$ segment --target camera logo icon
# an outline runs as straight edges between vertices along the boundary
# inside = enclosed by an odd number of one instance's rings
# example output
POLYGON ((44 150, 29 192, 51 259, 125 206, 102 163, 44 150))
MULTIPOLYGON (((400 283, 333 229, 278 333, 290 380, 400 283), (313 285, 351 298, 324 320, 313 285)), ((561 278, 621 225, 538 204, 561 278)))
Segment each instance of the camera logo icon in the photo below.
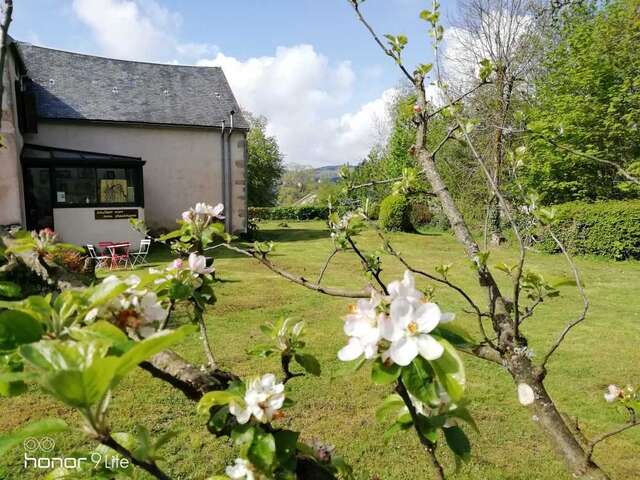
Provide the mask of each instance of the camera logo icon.
POLYGON ((39 438, 33 437, 29 437, 24 440, 23 445, 25 452, 33 452, 37 451, 50 452, 55 449, 55 441, 50 437, 43 437, 39 438))

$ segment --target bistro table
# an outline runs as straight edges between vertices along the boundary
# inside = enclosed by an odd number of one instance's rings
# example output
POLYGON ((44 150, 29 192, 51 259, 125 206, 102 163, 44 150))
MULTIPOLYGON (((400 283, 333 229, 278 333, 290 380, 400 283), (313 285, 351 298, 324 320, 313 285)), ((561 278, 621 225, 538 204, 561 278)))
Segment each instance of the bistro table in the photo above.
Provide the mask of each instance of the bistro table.
POLYGON ((117 269, 123 264, 124 268, 126 268, 130 262, 129 255, 130 242, 99 242, 98 245, 101 249, 106 249, 109 253, 111 260, 110 270, 117 269))

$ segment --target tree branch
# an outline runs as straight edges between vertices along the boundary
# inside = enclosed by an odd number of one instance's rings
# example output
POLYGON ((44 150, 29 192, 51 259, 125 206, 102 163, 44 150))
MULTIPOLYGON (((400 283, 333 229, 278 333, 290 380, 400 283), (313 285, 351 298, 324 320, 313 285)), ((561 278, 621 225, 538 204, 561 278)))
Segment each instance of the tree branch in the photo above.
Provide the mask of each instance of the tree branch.
POLYGON ((640 422, 636 416, 634 411, 631 409, 631 417, 628 423, 613 429, 607 432, 596 437, 589 442, 587 449, 587 459, 591 461, 595 447, 601 442, 607 439, 619 434, 636 426, 640 425, 640 422))
POLYGON ((386 55, 392 58, 396 63, 404 75, 413 83, 413 77, 407 70, 401 62, 400 58, 399 58, 389 49, 383 43, 369 23, 366 20, 362 14, 359 8, 359 0, 349 0, 349 2, 352 6, 359 20, 365 27, 370 33, 375 41, 380 47, 386 55))
POLYGON ((263 255, 253 250, 246 250, 226 244, 223 244, 225 248, 255 259, 275 273, 292 282, 314 291, 331 296, 350 298, 369 298, 371 295, 371 290, 368 288, 358 291, 354 291, 333 287, 325 287, 309 281, 303 277, 289 272, 275 265, 263 255))
POLYGON ((550 358, 564 340, 570 330, 583 321, 586 317, 589 307, 589 302, 583 287, 578 269, 562 243, 552 231, 550 228, 546 229, 562 252, 570 266, 573 273, 577 288, 583 301, 583 308, 579 316, 574 320, 567 324, 556 341, 555 342, 544 357, 541 366, 544 372, 546 365, 550 358))

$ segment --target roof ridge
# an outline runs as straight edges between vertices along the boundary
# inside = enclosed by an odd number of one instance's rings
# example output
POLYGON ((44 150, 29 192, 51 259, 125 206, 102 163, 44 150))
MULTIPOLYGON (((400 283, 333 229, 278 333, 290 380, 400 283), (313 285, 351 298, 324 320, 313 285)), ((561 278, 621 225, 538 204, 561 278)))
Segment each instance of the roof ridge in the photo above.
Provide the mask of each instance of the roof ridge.
POLYGON ((43 46, 17 40, 14 40, 14 43, 21 47, 34 48, 58 52, 71 55, 87 57, 118 62, 136 64, 142 64, 158 66, 201 69, 213 69, 222 70, 222 66, 197 65, 193 65, 169 63, 142 61, 122 59, 91 54, 70 51, 62 49, 43 46))

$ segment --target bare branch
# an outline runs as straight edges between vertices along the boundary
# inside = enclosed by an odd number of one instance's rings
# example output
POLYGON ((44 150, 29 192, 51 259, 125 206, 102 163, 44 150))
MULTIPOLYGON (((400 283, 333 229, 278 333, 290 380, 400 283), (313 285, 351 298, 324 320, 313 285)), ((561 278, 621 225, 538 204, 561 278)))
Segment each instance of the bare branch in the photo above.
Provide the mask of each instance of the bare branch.
POLYGON ((386 296, 388 295, 388 291, 386 286, 380 277, 381 269, 373 269, 369 267, 367 260, 354 242, 351 237, 346 238, 354 251, 361 261, 363 268, 365 272, 369 271, 376 281, 386 296))
POLYGON ((589 442, 587 449, 587 458, 590 460, 592 457, 595 448, 598 444, 607 439, 619 434, 636 426, 640 425, 640 422, 637 417, 634 411, 630 410, 631 417, 628 423, 613 429, 607 432, 596 437, 589 442))
POLYGON ((325 287, 315 283, 311 282, 303 277, 289 272, 275 265, 263 255, 253 250, 246 250, 226 244, 222 244, 225 248, 255 259, 270 270, 288 280, 314 291, 331 296, 350 298, 369 298, 371 295, 371 290, 368 288, 358 291, 354 291, 333 287, 325 287))
POLYGON ((580 274, 575 264, 562 243, 552 231, 549 227, 547 230, 551 237, 561 250, 567 261, 573 273, 577 288, 583 302, 583 309, 577 318, 566 325, 558 338, 544 357, 541 366, 543 370, 546 369, 546 365, 550 358, 564 340, 569 331, 585 319, 589 308, 589 302, 582 284, 580 274))
POLYGON ((640 186, 640 180, 629 173, 615 162, 591 155, 571 148, 561 144, 542 135, 535 133, 534 136, 541 139, 558 148, 578 156, 604 164, 614 167, 618 173, 628 180, 640 186))
POLYGON ((348 0, 352 6, 359 20, 365 27, 370 33, 376 42, 384 52, 388 56, 392 58, 396 63, 404 75, 408 78, 411 83, 413 83, 413 77, 407 70, 401 62, 400 58, 399 58, 388 48, 384 44, 378 36, 372 27, 367 21, 362 14, 360 10, 358 0, 348 0))
POLYGON ((334 248, 334 249, 328 257, 323 266, 319 275, 318 279, 316 283, 319 286, 322 281, 323 277, 331 261, 336 254, 340 251, 336 248, 334 248))
POLYGON ((456 130, 458 130, 460 126, 459 124, 456 125, 448 129, 448 131, 446 135, 431 153, 432 157, 434 157, 434 159, 436 155, 452 137, 456 130))

